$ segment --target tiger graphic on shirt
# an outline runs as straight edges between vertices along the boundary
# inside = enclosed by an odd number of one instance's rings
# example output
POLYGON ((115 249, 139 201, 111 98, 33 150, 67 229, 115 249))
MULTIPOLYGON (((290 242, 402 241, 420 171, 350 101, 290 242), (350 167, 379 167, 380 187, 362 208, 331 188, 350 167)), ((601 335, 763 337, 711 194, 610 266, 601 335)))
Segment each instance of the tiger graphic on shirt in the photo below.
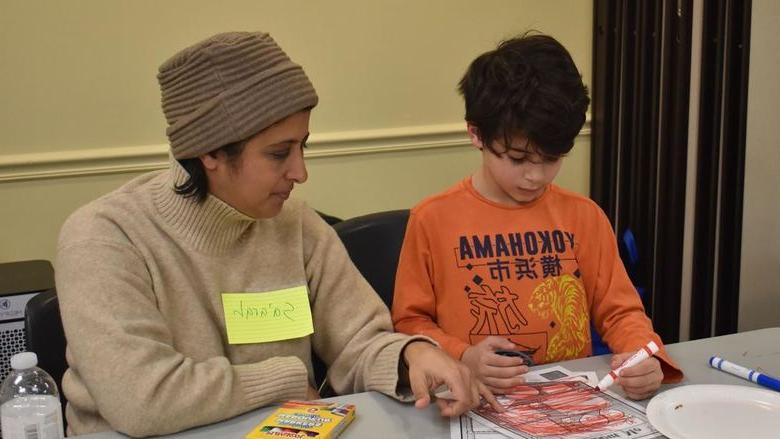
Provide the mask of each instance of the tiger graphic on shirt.
POLYGON ((568 273, 557 277, 547 278, 534 289, 530 297, 528 308, 542 318, 549 318, 551 313, 559 328, 556 334, 550 339, 546 354, 546 362, 552 362, 574 358, 591 342, 590 337, 588 312, 582 281, 568 273))

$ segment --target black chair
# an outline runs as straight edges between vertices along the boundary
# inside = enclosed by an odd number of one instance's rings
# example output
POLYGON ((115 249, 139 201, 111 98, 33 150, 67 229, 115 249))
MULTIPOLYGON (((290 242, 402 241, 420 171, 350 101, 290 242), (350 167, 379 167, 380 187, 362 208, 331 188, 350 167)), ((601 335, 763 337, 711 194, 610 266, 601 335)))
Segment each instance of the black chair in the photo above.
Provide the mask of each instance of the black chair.
POLYGON ((396 210, 374 213, 345 220, 333 226, 346 248, 352 261, 389 308, 392 306, 396 271, 409 216, 409 210, 396 210))
POLYGON ((318 211, 316 211, 321 218, 327 223, 332 226, 333 225, 342 221, 342 219, 338 217, 334 216, 318 211))
POLYGON ((68 367, 65 356, 66 342, 61 319, 56 289, 53 288, 34 296, 27 302, 25 312, 25 325, 27 350, 36 353, 38 360, 38 366, 48 372, 53 378, 57 384, 64 413, 65 406, 67 402, 62 389, 62 378, 68 367))
MULTIPOLYGON (((388 307, 392 306, 396 270, 409 216, 409 210, 396 210, 375 213, 340 221, 332 225, 344 244, 352 261, 373 288, 388 307)), ((327 366, 317 357, 316 353, 312 352, 312 358, 315 380, 320 385, 319 390, 322 397, 336 395, 326 381, 327 366)))

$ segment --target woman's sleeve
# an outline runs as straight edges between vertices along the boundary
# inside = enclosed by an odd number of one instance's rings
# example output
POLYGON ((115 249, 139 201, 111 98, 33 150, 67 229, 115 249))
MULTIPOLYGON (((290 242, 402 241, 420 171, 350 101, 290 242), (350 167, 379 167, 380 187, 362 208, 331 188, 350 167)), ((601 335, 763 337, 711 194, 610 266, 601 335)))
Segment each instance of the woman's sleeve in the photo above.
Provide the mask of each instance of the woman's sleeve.
POLYGON ((668 355, 659 336, 655 333, 638 294, 626 272, 618 251, 616 238, 609 221, 603 211, 594 205, 593 223, 582 230, 588 230, 587 236, 580 234, 577 255, 588 294, 592 297, 590 309, 593 322, 603 339, 614 353, 635 352, 651 340, 655 341, 661 349, 656 355, 661 362, 665 382, 679 381, 682 377, 682 372, 668 355))
POLYGON ((309 209, 304 209, 303 217, 305 266, 308 284, 312 294, 312 311, 314 322, 313 345, 316 353, 329 365, 328 376, 331 385, 337 393, 351 393, 372 390, 400 399, 408 400, 410 395, 399 392, 399 360, 403 347, 415 338, 393 332, 389 311, 378 295, 355 267, 341 241, 334 230, 309 209))
POLYGON ((232 365, 225 356, 203 359, 189 358, 176 350, 176 341, 158 308, 149 273, 143 259, 130 243, 90 236, 80 239, 72 234, 87 235, 66 225, 62 236, 69 235, 57 250, 56 283, 67 344, 67 358, 70 369, 65 375, 63 387, 69 400, 84 407, 95 404, 95 410, 116 430, 134 436, 143 436, 164 434, 222 420, 276 401, 305 397, 308 383, 306 366, 297 357, 277 357, 256 364, 232 365))

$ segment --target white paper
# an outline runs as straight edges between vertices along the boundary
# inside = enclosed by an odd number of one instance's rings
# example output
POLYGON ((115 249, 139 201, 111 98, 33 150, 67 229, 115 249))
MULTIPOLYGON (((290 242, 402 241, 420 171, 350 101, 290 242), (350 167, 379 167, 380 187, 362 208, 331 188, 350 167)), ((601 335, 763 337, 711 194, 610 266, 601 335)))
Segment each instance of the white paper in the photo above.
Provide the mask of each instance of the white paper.
POLYGON ((531 371, 525 375, 527 383, 551 383, 544 386, 531 386, 527 390, 540 391, 539 395, 532 395, 542 403, 550 402, 553 406, 535 406, 528 397, 522 394, 497 397, 500 403, 516 406, 507 417, 488 408, 483 407, 450 421, 451 439, 500 439, 504 438, 539 439, 573 438, 577 439, 618 438, 632 438, 645 439, 663 437, 648 422, 643 408, 611 392, 597 392, 591 388, 599 382, 595 372, 574 372, 557 365, 547 368, 531 371), (552 385, 556 381, 561 385, 552 385))

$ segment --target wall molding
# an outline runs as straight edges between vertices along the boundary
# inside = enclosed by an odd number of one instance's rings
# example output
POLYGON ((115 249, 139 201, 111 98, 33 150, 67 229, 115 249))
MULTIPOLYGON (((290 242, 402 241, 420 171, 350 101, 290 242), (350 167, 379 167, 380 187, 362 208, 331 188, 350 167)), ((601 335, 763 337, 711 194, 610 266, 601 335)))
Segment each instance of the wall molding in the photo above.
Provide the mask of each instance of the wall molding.
MULTIPOLYGON (((150 171, 166 168, 169 161, 167 144, 156 144, 122 147, 94 148, 66 151, 0 155, 0 183, 34 180, 150 171)), ((460 123, 349 131, 312 134, 305 154, 307 159, 315 159, 344 156, 402 152, 406 151, 451 148, 469 146, 464 123, 460 123)), ((590 121, 589 117, 578 136, 590 136, 590 121)))

